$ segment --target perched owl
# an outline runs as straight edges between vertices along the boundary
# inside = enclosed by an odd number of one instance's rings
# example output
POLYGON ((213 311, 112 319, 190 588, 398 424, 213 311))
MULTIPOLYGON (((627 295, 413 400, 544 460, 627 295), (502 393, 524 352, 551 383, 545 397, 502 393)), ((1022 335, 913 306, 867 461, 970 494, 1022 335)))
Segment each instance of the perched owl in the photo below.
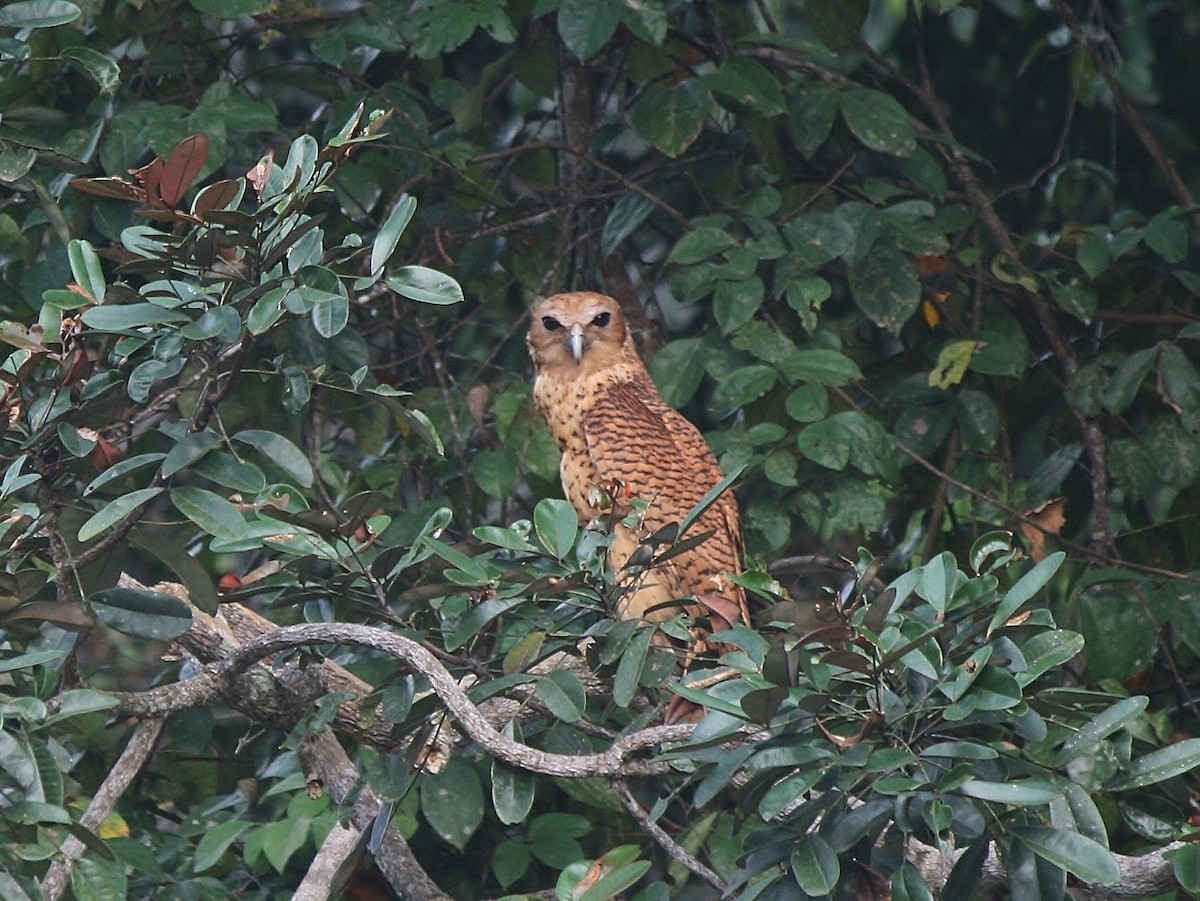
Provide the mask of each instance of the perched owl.
MULTIPOLYGON (((613 524, 609 564, 619 575, 642 540, 668 523, 679 523, 724 476, 720 466, 698 430, 661 398, 640 358, 617 301, 592 291, 552 295, 533 310, 528 344, 535 368, 534 398, 562 454, 560 469, 565 494, 585 523, 599 517, 613 524), (635 497, 647 504, 632 528, 620 520, 635 509, 635 497)), ((705 541, 636 576, 628 573, 618 577, 626 589, 617 612, 621 618, 661 621, 678 613, 681 605, 692 614, 706 618, 713 632, 750 621, 745 593, 725 575, 741 572, 743 545, 736 500, 727 490, 709 507, 684 537, 712 531, 705 541)), ((703 651, 703 632, 695 636, 703 651)))

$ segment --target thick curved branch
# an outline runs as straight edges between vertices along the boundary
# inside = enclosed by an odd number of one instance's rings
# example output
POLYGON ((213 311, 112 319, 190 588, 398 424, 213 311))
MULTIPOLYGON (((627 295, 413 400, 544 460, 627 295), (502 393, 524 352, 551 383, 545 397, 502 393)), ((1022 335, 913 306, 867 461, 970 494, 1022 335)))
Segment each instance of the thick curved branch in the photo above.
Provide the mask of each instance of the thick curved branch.
POLYGON ((689 724, 653 727, 620 738, 605 751, 590 755, 568 755, 545 752, 507 738, 490 723, 436 657, 417 642, 383 629, 352 624, 326 623, 283 627, 246 644, 219 667, 220 679, 228 686, 264 657, 307 645, 320 644, 349 644, 381 651, 402 661, 429 680, 431 687, 466 734, 497 759, 514 766, 541 774, 575 778, 591 776, 646 775, 667 772, 670 764, 638 758, 638 754, 663 743, 687 740, 694 728, 689 724))

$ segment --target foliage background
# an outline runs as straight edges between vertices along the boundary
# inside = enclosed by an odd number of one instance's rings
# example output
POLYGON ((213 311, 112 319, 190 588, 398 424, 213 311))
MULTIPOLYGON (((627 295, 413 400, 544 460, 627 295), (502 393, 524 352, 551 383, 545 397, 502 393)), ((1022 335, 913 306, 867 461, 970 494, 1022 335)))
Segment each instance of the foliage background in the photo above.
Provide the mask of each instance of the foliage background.
MULTIPOLYGON (((625 305, 664 396, 700 425, 737 483, 751 555, 805 602, 841 581, 809 556, 882 557, 884 582, 949 550, 962 562, 996 529, 1013 531, 1035 562, 1067 553, 1042 602, 1057 627, 1081 635, 1087 649, 1061 672, 1068 684, 1150 697, 1126 741, 1169 742, 1193 731, 1200 608, 1195 599, 1200 401, 1195 294, 1200 285, 1193 192, 1200 170, 1200 115, 1193 100, 1200 12, 1185 0, 704 3, 463 0, 329 4, 154 0, 92 4, 37 0, 0 9, 0 318, 5 319, 4 598, 14 677, 6 771, 59 772, 61 805, 89 798, 122 737, 82 697, 69 736, 20 705, 68 689, 134 689, 173 677, 154 650, 108 629, 132 600, 111 592, 122 569, 146 584, 169 578, 211 610, 219 583, 280 621, 386 621, 437 646, 461 671, 518 673, 522 637, 548 635, 530 659, 564 647, 589 624, 560 607, 520 608, 531 592, 481 540, 527 554, 526 573, 570 576, 591 566, 586 607, 595 616, 605 596, 600 570, 557 507, 512 532, 475 532, 534 519, 537 500, 558 495, 556 454, 529 401, 523 313, 538 296, 569 288, 604 289, 625 305), (157 269, 199 287, 183 319, 82 312, 147 300, 152 268, 127 267, 146 225, 177 237, 157 269), (244 187, 243 219, 195 219, 195 189, 243 177, 270 149, 291 208, 273 208, 244 187), (122 178, 201 133, 209 143, 198 169, 177 162, 154 219, 125 188, 88 192, 71 179, 122 178), (331 149, 359 106, 365 110, 350 154, 331 149), (106 470, 97 453, 143 459, 144 469, 106 470), (267 507, 302 532, 286 542, 267 507), (276 288, 275 319, 256 303, 276 288)), ((303 799, 278 733, 246 735, 244 720, 206 708, 177 715, 138 795, 121 808, 131 836, 168 821, 128 891, 158 872, 204 874, 195 891, 286 892, 335 814, 303 799), (196 837, 218 821, 242 823, 221 834, 245 853, 196 865, 196 837), (276 786, 258 795, 238 779, 276 786)), ((617 815, 586 832, 589 802, 540 780, 535 818, 518 827, 479 813, 470 848, 499 865, 464 869, 429 788, 408 792, 396 764, 368 750, 362 765, 377 783, 400 779, 395 795, 414 842, 449 891, 469 897, 542 887, 549 874, 623 843, 632 827, 617 815)), ((1173 836, 1191 808, 1180 786, 1171 795, 1100 800, 1108 839, 1126 850, 1173 836)), ((745 822, 732 806, 712 821, 711 854, 731 873, 743 858, 745 822)), ((9 871, 29 885, 53 840, 27 824, 9 871)), ((402 677, 387 700, 397 722, 420 719, 402 677)), ((368 681, 383 682, 395 669, 371 654, 346 657, 368 681)), ((666 677, 653 656, 620 690, 666 677)), ((579 737, 551 724, 542 743, 579 737)), ((131 614, 173 620, 173 606, 131 614)))

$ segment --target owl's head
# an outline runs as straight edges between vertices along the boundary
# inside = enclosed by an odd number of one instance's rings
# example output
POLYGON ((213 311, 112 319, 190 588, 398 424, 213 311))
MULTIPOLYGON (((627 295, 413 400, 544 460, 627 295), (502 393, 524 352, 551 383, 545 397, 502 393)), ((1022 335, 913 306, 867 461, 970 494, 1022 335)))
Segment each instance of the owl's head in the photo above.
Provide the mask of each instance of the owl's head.
POLYGON ((572 292, 551 296, 534 308, 527 340, 535 365, 541 370, 548 367, 571 366, 588 371, 596 371, 614 363, 638 359, 621 310, 614 298, 592 292, 572 292))

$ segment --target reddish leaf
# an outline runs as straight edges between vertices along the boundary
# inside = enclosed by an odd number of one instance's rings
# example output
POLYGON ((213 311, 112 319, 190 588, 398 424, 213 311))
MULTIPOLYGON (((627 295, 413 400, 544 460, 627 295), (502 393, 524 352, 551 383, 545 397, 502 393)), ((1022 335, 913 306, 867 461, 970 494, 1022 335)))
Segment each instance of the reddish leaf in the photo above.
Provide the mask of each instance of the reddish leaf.
POLYGON ((247 177, 254 188, 260 201, 269 180, 273 164, 273 152, 270 152, 260 160, 257 165, 247 172, 247 177))
POLYGON ((80 606, 53 601, 35 601, 21 606, 2 618, 6 623, 18 620, 33 620, 53 623, 61 628, 79 630, 89 628, 94 624, 93 618, 80 606))
POLYGON ((110 199, 146 201, 146 194, 143 189, 120 178, 112 177, 102 178, 76 178, 71 180, 69 184, 77 190, 92 195, 110 199))
POLYGON ((203 189, 197 196, 193 208, 193 213, 201 217, 214 210, 222 210, 238 196, 240 189, 240 184, 238 180, 229 179, 217 182, 203 189))
POLYGON ((206 134, 197 134, 184 139, 172 152, 166 162, 159 189, 162 199, 171 207, 176 206, 186 193, 202 169, 208 157, 210 142, 206 134))
POLYGON ((159 194, 159 188, 165 163, 161 157, 157 157, 149 163, 138 169, 128 170, 141 183, 144 189, 145 199, 156 206, 162 206, 159 194))

